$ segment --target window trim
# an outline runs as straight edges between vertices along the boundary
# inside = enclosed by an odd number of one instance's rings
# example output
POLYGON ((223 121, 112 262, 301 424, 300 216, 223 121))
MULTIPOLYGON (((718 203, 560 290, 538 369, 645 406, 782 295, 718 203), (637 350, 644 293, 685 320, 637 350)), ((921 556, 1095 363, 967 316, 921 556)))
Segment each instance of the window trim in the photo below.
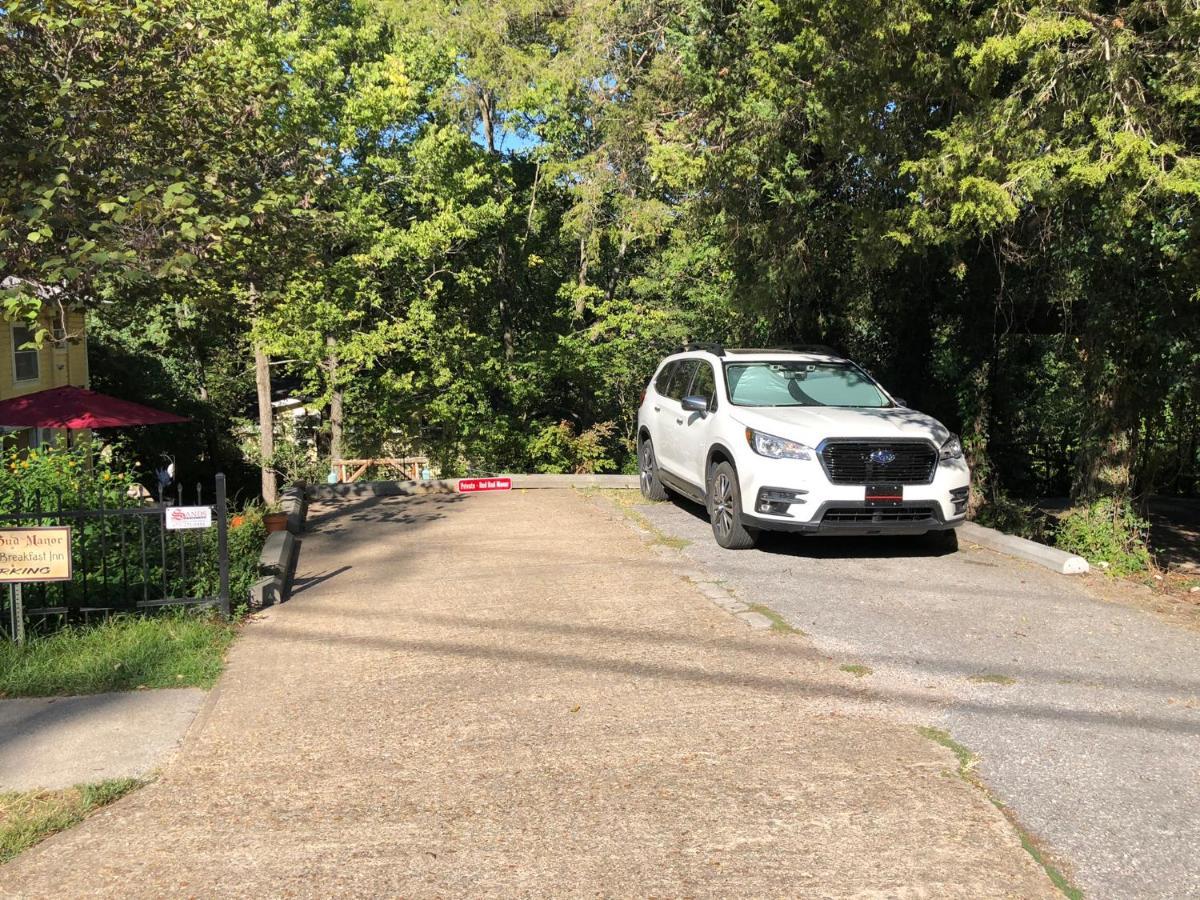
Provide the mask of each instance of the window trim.
POLYGON ((28 341, 18 341, 16 330, 19 327, 28 332, 32 336, 35 332, 28 325, 10 322, 10 337, 12 344, 12 368, 14 384, 27 384, 38 383, 42 380, 41 363, 41 354, 40 349, 22 350, 20 346, 28 341), (17 367, 18 354, 32 354, 35 362, 36 374, 32 377, 21 377, 17 367))

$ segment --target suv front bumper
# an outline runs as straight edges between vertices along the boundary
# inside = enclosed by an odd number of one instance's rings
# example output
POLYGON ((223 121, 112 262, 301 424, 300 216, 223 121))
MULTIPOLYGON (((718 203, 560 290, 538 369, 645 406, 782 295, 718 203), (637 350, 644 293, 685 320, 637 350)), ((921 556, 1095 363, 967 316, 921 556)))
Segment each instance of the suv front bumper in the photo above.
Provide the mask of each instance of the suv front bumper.
POLYGON ((852 536, 856 535, 917 534, 955 528, 966 520, 965 513, 949 520, 944 516, 941 504, 935 501, 906 501, 898 505, 880 506, 863 501, 829 500, 820 504, 807 522, 784 518, 742 514, 742 520, 746 527, 764 530, 852 536))
POLYGON ((759 457, 748 461, 741 478, 743 523, 748 527, 766 530, 845 535, 914 534, 953 528, 965 521, 967 495, 970 478, 968 466, 962 459, 940 461, 928 484, 903 484, 901 502, 889 504, 865 501, 865 486, 830 484, 818 461, 773 461, 767 464, 759 457), (762 506, 763 499, 781 501, 762 506))

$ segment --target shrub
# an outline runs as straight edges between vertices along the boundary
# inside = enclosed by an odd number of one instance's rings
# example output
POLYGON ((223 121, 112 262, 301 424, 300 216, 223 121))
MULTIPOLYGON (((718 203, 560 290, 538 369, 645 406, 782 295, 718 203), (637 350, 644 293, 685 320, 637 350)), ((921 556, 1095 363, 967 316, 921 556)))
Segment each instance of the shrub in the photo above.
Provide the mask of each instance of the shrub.
POLYGON ((577 435, 574 424, 566 420, 544 425, 529 445, 529 451, 537 471, 543 473, 591 474, 603 471, 612 471, 615 465, 608 442, 615 430, 615 425, 611 422, 599 423, 577 435))
POLYGON ((1128 501, 1103 498, 1088 506, 1078 507, 1068 512, 1060 521, 1056 543, 1059 548, 1078 555, 1114 574, 1130 574, 1146 570, 1151 562, 1147 541, 1148 523, 1137 515, 1128 501))
POLYGON ((997 493, 975 513, 974 520, 979 524, 1042 543, 1053 543, 1053 530, 1052 523, 1046 513, 1031 504, 1021 502, 1001 493, 997 493))
POLYGON ((86 444, 68 448, 61 440, 57 445, 35 450, 19 450, 10 442, 0 450, 0 509, 7 511, 28 511, 39 503, 43 509, 52 510, 60 501, 63 508, 96 508, 102 503, 107 508, 135 506, 141 502, 130 496, 130 489, 137 481, 134 468, 124 466, 109 452, 94 453, 92 445, 86 444))
MULTIPOLYGON (((235 608, 248 602, 250 587, 259 577, 258 564, 266 535, 263 519, 264 507, 257 504, 249 504, 237 516, 241 521, 239 525, 228 530, 229 573, 231 605, 235 608)), ((216 596, 219 590, 219 576, 216 527, 203 532, 204 547, 200 562, 193 574, 189 589, 192 596, 216 596)))

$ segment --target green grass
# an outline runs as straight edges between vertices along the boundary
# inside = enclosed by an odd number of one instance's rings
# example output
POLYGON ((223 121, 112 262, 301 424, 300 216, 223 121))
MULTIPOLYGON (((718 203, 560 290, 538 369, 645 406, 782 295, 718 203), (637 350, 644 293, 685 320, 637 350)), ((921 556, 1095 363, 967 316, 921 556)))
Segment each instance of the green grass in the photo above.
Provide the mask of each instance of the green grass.
POLYGON ((686 539, 668 535, 652 523, 636 507, 646 502, 639 491, 628 489, 586 488, 582 490, 585 495, 604 497, 616 505, 629 520, 651 535, 650 546, 664 546, 677 550, 681 550, 690 545, 691 541, 686 539))
POLYGON ((1043 869, 1054 885, 1070 900, 1083 900, 1084 895, 1080 889, 1071 883, 1069 879, 1054 865, 1049 861, 1028 832, 1017 822, 1007 807, 997 801, 992 800, 1006 816, 1017 832, 1023 848, 1043 869))
POLYGON ((921 735, 950 750, 955 756, 958 762, 958 775, 979 785, 974 779, 973 770, 978 761, 978 756, 963 745, 954 740, 948 732, 942 729, 927 727, 918 727, 918 731, 921 735))
POLYGON ((780 634, 791 634, 804 635, 803 631, 793 626, 789 623, 778 613, 769 607, 762 604, 752 603, 747 605, 750 610, 763 616, 771 621, 771 631, 780 634))
POLYGON ((974 771, 979 759, 977 755, 956 740, 946 730, 930 727, 917 727, 921 735, 950 750, 956 757, 958 764, 958 776, 983 793, 993 805, 1002 812, 1017 834, 1022 847, 1040 865, 1056 888, 1070 900, 1082 900, 1083 894, 1048 858, 1046 853, 1039 847, 1034 837, 1024 828, 1010 809, 994 796, 974 771))
POLYGON ((1008 686, 1016 683, 1016 680, 1006 675, 991 673, 981 673, 968 676, 967 680, 973 683, 982 684, 992 684, 1004 686, 1008 686))
POLYGON ((84 819, 89 813, 114 801, 144 783, 136 778, 110 780, 76 786, 65 790, 0 793, 0 864, 7 862, 20 853, 49 836, 73 826, 84 819))
POLYGON ((846 664, 839 667, 841 671, 851 674, 861 678, 872 674, 873 670, 868 666, 857 664, 846 664))
POLYGON ((182 612, 151 617, 124 616, 112 618, 95 625, 75 627, 32 639, 19 647, 6 641, 0 644, 0 697, 73 695, 150 688, 177 687, 210 687, 221 672, 225 652, 233 638, 236 627, 214 615, 182 612))

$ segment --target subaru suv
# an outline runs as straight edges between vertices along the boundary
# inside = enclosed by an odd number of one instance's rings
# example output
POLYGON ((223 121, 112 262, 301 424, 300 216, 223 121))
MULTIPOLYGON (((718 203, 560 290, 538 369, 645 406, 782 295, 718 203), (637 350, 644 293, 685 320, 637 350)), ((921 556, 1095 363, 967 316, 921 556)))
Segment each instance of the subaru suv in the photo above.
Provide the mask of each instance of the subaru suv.
POLYGON ((665 500, 672 491, 706 506, 717 544, 730 550, 752 547, 761 530, 850 535, 919 534, 940 531, 952 543, 954 528, 965 520, 970 475, 959 438, 937 421, 894 398, 861 367, 826 348, 744 350, 693 344, 663 360, 644 392, 638 413, 639 486, 648 500, 665 500))

